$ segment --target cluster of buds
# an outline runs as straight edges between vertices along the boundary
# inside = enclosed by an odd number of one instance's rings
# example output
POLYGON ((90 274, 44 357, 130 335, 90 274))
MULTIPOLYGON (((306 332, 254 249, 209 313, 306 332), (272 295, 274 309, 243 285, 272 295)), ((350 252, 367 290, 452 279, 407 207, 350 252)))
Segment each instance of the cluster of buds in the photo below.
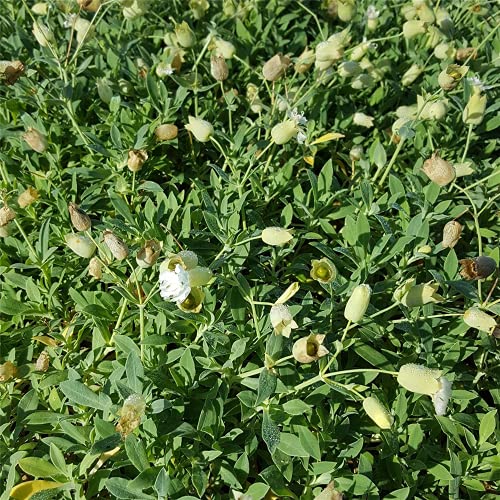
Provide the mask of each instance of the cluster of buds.
POLYGON ((160 273, 159 277, 160 287, 160 294, 163 299, 171 302, 175 302, 180 309, 186 312, 196 313, 200 312, 204 298, 203 286, 209 283, 213 276, 210 269, 198 265, 198 257, 193 251, 182 251, 176 254, 171 254, 160 266, 160 273))
POLYGON ((143 415, 145 414, 146 404, 144 397, 138 394, 133 394, 127 397, 119 413, 120 417, 115 429, 122 435, 123 439, 124 438, 134 431, 140 424, 143 415))
POLYGON ((407 390, 420 394, 429 395, 432 399, 436 414, 440 416, 445 415, 447 406, 451 395, 451 383, 447 378, 443 377, 441 370, 431 369, 421 365, 411 363, 403 365, 399 370, 397 379, 399 384, 407 390))

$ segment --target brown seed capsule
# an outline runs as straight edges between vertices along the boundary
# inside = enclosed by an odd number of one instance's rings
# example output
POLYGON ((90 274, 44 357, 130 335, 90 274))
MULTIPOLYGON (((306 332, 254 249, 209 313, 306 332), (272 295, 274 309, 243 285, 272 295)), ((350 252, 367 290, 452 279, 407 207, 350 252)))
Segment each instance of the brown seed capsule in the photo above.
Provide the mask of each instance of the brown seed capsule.
POLYGON ((265 79, 269 81, 275 81, 279 79, 285 72, 291 62, 290 58, 287 56, 283 56, 280 52, 266 62, 263 67, 262 72, 265 79))
POLYGON ((211 57, 210 69, 212 77, 217 81, 223 81, 227 79, 229 74, 227 65, 225 61, 224 57, 215 55, 211 57))
POLYGON ((172 140, 176 138, 178 134, 178 127, 173 124, 162 124, 155 129, 155 135, 158 141, 167 141, 172 140))
POLYGON ((117 260, 123 260, 128 256, 129 252, 127 245, 111 231, 107 230, 103 233, 104 237, 104 241, 106 245, 117 260))
POLYGON ((37 190, 31 187, 28 187, 24 192, 20 194, 17 201, 19 206, 22 208, 24 208, 30 205, 38 199, 39 195, 37 190))
POLYGON ((127 166, 132 172, 136 172, 140 170, 145 162, 148 158, 148 153, 144 150, 131 149, 128 153, 128 157, 127 166))
POLYGON ((456 51, 455 59, 458 61, 463 61, 469 58, 474 59, 478 58, 477 57, 477 51, 475 48, 471 47, 466 47, 468 48, 461 48, 456 51))
POLYGON ((443 159, 439 156, 438 152, 434 152, 430 159, 427 159, 424 163, 422 169, 425 174, 429 177, 429 179, 440 186, 445 186, 454 180, 456 176, 455 170, 452 164, 443 159))
POLYGON ((82 9, 87 11, 90 12, 95 12, 100 8, 101 4, 101 0, 77 0, 79 5, 82 9))
POLYGON ((70 215, 71 221, 73 225, 77 231, 88 231, 91 227, 91 220, 89 216, 83 210, 79 208, 80 207, 71 201, 68 206, 68 210, 70 215))
POLYGON ((444 226, 443 230, 442 247, 445 248, 453 248, 456 244, 460 238, 462 232, 463 226, 459 222, 455 221, 450 221, 444 226))
POLYGON ((17 367, 10 361, 6 361, 5 363, 1 364, 0 365, 0 382, 6 382, 10 380, 16 376, 17 372, 17 367))
POLYGON ((298 58, 296 62, 294 67, 296 72, 300 74, 307 72, 314 63, 315 57, 314 50, 310 49, 306 47, 298 58))
POLYGON ((23 63, 18 60, 13 61, 0 61, 0 80, 4 80, 7 85, 13 85, 24 72, 25 67, 23 63))
POLYGON ((35 365, 35 370, 38 371, 45 372, 47 371, 49 367, 50 359, 48 354, 45 350, 40 353, 40 354, 37 359, 35 365))
POLYGON ((494 273, 497 267, 496 263, 494 259, 486 256, 480 256, 472 259, 470 258, 459 260, 459 264, 461 265, 461 269, 460 273, 463 278, 470 280, 475 280, 484 279, 494 273))
POLYGON ((89 275, 96 279, 96 280, 100 280, 102 277, 102 266, 101 262, 98 258, 94 257, 90 260, 89 265, 89 267, 88 271, 89 275))
POLYGON ((0 227, 7 225, 10 221, 14 220, 16 216, 16 214, 9 206, 5 205, 0 209, 0 227))
POLYGON ((159 255, 161 250, 161 246, 159 242, 155 240, 148 240, 142 248, 138 252, 136 257, 136 261, 139 267, 144 268, 148 268, 154 265, 159 255))
POLYGON ((22 136, 26 143, 35 151, 39 153, 43 153, 47 148, 47 141, 46 137, 42 133, 35 129, 30 127, 22 136))

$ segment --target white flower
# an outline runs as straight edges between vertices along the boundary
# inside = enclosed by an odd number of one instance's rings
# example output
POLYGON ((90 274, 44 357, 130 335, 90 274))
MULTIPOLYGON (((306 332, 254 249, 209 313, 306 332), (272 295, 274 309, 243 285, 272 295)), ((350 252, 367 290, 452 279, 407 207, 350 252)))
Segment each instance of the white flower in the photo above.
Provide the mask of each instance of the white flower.
POLYGON ((366 13, 366 17, 369 19, 376 19, 379 17, 380 13, 380 11, 376 9, 377 8, 373 5, 369 5, 367 8, 366 13))
POLYGON ((158 65, 157 69, 156 70, 157 75, 161 77, 172 75, 174 72, 174 70, 170 64, 166 64, 162 65, 158 65))
POLYGON ((364 114, 365 113, 356 112, 353 117, 353 122, 357 125, 369 128, 373 127, 373 122, 374 118, 371 116, 364 114))
POLYGON ((485 86, 478 76, 474 76, 476 77, 468 77, 467 80, 470 84, 474 86, 479 88, 482 91, 487 90, 492 88, 492 86, 486 85, 485 86))
POLYGON ((292 329, 298 328, 297 323, 293 319, 293 317, 288 308, 285 304, 280 304, 271 306, 270 316, 270 320, 273 327, 277 335, 282 335, 285 337, 289 337, 291 333, 292 329))
POLYGON ((442 416, 446 414, 446 410, 451 394, 451 389, 452 385, 450 381, 444 377, 439 377, 439 390, 431 396, 434 405, 435 411, 437 416, 442 416))
POLYGON ((160 294, 163 299, 173 302, 180 303, 184 301, 187 298, 191 291, 191 287, 189 281, 189 273, 180 265, 178 263, 173 271, 167 270, 161 272, 159 277, 160 285, 160 294))
POLYGON ((303 144, 307 138, 307 136, 304 132, 299 130, 299 131, 297 134, 296 139, 299 144, 303 144))
POLYGON ((288 116, 289 118, 297 123, 297 125, 304 125, 307 123, 307 119, 305 118, 303 113, 299 113, 296 107, 294 109, 288 112, 288 116))

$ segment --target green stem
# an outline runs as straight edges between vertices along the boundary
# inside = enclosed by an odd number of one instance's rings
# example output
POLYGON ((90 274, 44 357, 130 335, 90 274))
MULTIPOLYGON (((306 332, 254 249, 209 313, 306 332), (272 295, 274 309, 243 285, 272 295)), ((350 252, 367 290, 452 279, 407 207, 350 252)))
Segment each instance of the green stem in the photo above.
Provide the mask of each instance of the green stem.
POLYGON ((461 161, 461 163, 464 163, 465 160, 467 155, 470 144, 471 137, 473 128, 474 126, 473 124, 469 124, 468 132, 465 146, 461 161))
MULTIPOLYGON (((258 368, 250 371, 244 372, 238 375, 238 379, 240 380, 246 378, 252 377, 256 375, 258 375, 267 367, 260 367, 258 368)), ((270 368, 277 366, 293 358, 294 356, 292 355, 288 355, 288 356, 281 358, 271 364, 270 368)))
POLYGON ((349 320, 344 330, 340 340, 340 345, 330 359, 326 365, 320 372, 321 374, 325 374, 327 372, 329 368, 336 359, 343 349, 343 343, 347 335, 347 334, 351 327, 352 322, 353 321, 349 320))
POLYGON ((123 297, 122 307, 121 305, 119 316, 116 323, 111 336, 110 341, 110 345, 113 345, 115 335, 117 332, 123 320, 125 313, 127 304, 127 300, 123 297))
POLYGON ((139 316, 140 338, 140 357, 142 362, 144 362, 145 348, 145 343, 144 345, 145 337, 145 329, 144 304, 140 304, 139 307, 139 316))
MULTIPOLYGON (((401 150, 403 145, 405 142, 405 138, 401 137, 400 141, 397 146, 390 161, 385 170, 378 184, 379 188, 383 185, 386 178, 389 174, 401 150)), ((381 169, 379 168, 376 172, 372 180, 373 183, 377 178, 379 174, 381 169)))

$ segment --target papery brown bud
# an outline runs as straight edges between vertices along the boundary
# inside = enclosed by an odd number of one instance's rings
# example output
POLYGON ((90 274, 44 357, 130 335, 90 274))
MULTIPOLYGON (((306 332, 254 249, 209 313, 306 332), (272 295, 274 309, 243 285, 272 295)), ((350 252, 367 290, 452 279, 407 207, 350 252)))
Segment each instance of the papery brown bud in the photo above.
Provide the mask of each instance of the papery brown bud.
POLYGON ((227 79, 229 74, 227 65, 224 58, 221 56, 217 56, 215 55, 211 57, 210 69, 212 77, 217 81, 223 81, 227 79))
POLYGON ((78 3, 81 8, 89 12, 95 12, 100 8, 101 4, 101 0, 77 0, 78 3))
POLYGON ((102 266, 101 262, 97 257, 93 257, 90 261, 88 271, 89 275, 96 279, 96 280, 100 280, 102 277, 102 266))
POLYGON ((463 48, 457 49, 455 56, 456 61, 463 61, 469 58, 473 59, 473 60, 477 58, 477 51, 475 48, 471 47, 466 47, 468 48, 463 48))
POLYGON ((295 71, 300 74, 307 72, 315 61, 315 51, 306 47, 297 60, 295 64, 295 71))
POLYGON ((40 353, 40 354, 37 359, 35 365, 35 370, 38 371, 45 372, 49 369, 50 359, 48 354, 45 350, 40 353))
POLYGON ((461 265, 461 269, 460 273, 463 278, 470 280, 474 280, 485 279, 496 271, 497 266, 495 261, 493 258, 485 256, 481 256, 474 258, 470 258, 459 260, 459 264, 461 265))
POLYGON ((10 380, 16 376, 17 372, 17 367, 10 361, 6 361, 5 363, 1 364, 0 365, 0 382, 6 382, 10 380))
POLYGON ((103 234, 104 238, 104 242, 111 252, 115 259, 119 260, 123 260, 128 256, 129 252, 127 245, 111 231, 107 230, 103 234))
POLYGON ((444 226, 443 230, 442 247, 445 248, 453 248, 456 244, 460 238, 462 232, 463 226, 459 222, 455 221, 450 221, 444 226))
POLYGON ((455 170, 452 164, 441 158, 437 152, 434 152, 431 158, 425 161, 422 168, 423 172, 429 177, 429 179, 440 186, 445 186, 454 180, 456 176, 455 170))
POLYGON ((86 213, 86 212, 79 208, 80 207, 71 201, 68 206, 68 210, 70 215, 71 221, 74 227, 78 231, 88 231, 91 227, 91 221, 90 217, 86 213))
POLYGON ((47 140, 44 134, 35 129, 30 127, 22 136, 26 143, 34 150, 39 153, 43 153, 47 148, 47 140))
POLYGON ((18 79, 24 72, 25 67, 23 63, 18 60, 13 61, 0 61, 0 80, 5 81, 6 85, 11 85, 15 83, 18 79))
POLYGON ((148 268, 154 265, 157 260, 161 250, 161 246, 159 242, 155 240, 148 240, 142 248, 138 252, 136 257, 136 261, 139 267, 144 268, 148 268))
POLYGON ((143 396, 139 394, 133 394, 128 396, 123 405, 120 411, 120 419, 116 426, 116 429, 124 438, 140 425, 141 419, 145 412, 146 407, 146 403, 143 396))
POLYGON ((172 140, 176 138, 178 134, 178 127, 173 124, 162 124, 157 127, 154 132, 156 137, 158 141, 167 141, 172 140))
POLYGON ((129 169, 133 172, 137 172, 137 171, 141 170, 143 165, 148 158, 148 153, 144 150, 133 149, 128 151, 128 158, 127 165, 129 169))
POLYGON ((5 205, 0 209, 0 227, 5 226, 11 221, 15 219, 16 215, 16 213, 9 206, 5 205))
POLYGON ((262 72, 265 79, 269 81, 275 81, 282 77, 291 62, 290 58, 287 55, 283 56, 280 52, 266 62, 263 67, 262 72))
POLYGON ((24 208, 30 205, 38 199, 39 195, 37 190, 31 187, 28 187, 24 192, 20 194, 17 201, 19 206, 22 208, 24 208))

